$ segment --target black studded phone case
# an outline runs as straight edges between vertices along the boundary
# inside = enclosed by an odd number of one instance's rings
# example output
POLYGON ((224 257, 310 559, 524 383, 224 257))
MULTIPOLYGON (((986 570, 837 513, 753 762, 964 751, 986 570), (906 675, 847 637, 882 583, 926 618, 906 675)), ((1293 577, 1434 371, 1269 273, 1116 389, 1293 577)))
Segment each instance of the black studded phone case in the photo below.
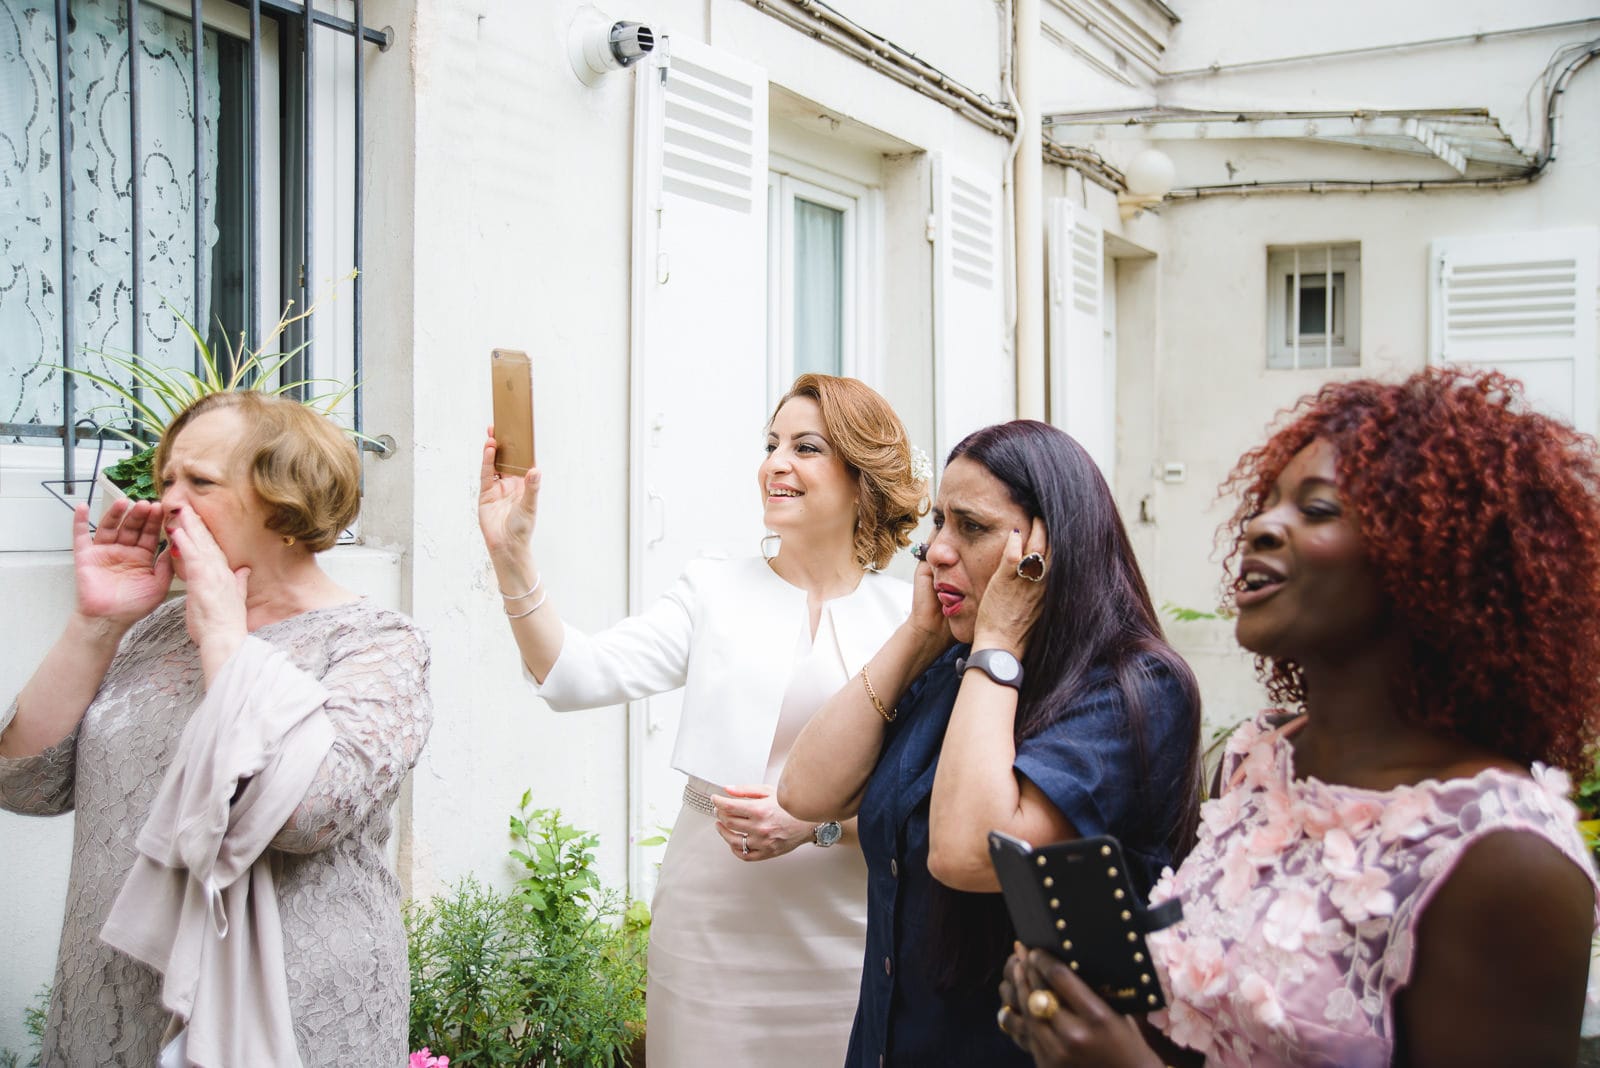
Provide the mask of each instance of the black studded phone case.
POLYGON ((1018 939, 1026 946, 1046 949, 1067 964, 1114 1009, 1125 1014, 1144 1013, 1165 1007, 1165 1001, 1143 936, 1181 920, 1181 904, 1176 898, 1147 909, 1132 885, 1118 840, 1110 837, 1085 838, 1036 848, 1023 841, 997 831, 989 832, 990 853, 1018 939))

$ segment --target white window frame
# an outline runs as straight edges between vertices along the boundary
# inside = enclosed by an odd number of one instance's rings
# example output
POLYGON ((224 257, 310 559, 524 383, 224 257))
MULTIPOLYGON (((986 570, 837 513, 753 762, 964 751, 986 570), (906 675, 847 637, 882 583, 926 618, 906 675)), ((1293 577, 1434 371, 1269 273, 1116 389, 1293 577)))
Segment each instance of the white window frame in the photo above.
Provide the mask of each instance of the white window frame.
POLYGON ((1267 251, 1268 316, 1267 368, 1279 370, 1330 369, 1360 367, 1361 274, 1359 242, 1290 246, 1270 246, 1267 251), (1305 342, 1298 334, 1298 301, 1290 302, 1289 291, 1298 291, 1298 276, 1327 275, 1326 291, 1335 293, 1332 276, 1343 273, 1344 329, 1341 337, 1330 330, 1320 341, 1305 342))
MULTIPOLYGON (((318 92, 314 151, 319 161, 316 198, 321 214, 313 254, 318 265, 349 264, 353 257, 348 190, 352 188, 355 162, 349 139, 354 64, 347 48, 329 48, 321 36, 315 54, 318 85, 337 87, 335 92, 318 92)), ((59 438, 0 442, 0 551, 57 551, 71 548, 71 515, 43 484, 61 479, 63 452, 59 438)), ((259 343, 283 312, 281 218, 281 78, 277 19, 261 19, 260 232, 256 269, 261 282, 261 321, 251 331, 259 343)), ((331 277, 312 286, 311 295, 326 305, 312 323, 309 376, 347 381, 352 377, 353 308, 350 301, 329 300, 331 277)), ((249 15, 236 4, 206 2, 201 15, 204 27, 249 42, 249 15)), ((97 443, 85 442, 74 450, 74 469, 85 477, 96 468, 97 443)), ((107 440, 98 461, 101 469, 128 455, 127 444, 107 440)), ((179 0, 145 0, 148 5, 188 18, 191 8, 179 0)), ((87 497, 88 477, 74 485, 70 501, 87 497)), ((352 400, 346 398, 336 415, 348 425, 352 400)), ((338 4, 337 14, 354 17, 348 4, 338 4)))
POLYGON ((843 269, 841 374, 874 383, 881 375, 877 337, 881 296, 882 226, 881 191, 773 152, 768 159, 768 321, 767 332, 769 401, 775 403, 795 378, 793 337, 794 317, 793 204, 799 198, 843 212, 843 269))

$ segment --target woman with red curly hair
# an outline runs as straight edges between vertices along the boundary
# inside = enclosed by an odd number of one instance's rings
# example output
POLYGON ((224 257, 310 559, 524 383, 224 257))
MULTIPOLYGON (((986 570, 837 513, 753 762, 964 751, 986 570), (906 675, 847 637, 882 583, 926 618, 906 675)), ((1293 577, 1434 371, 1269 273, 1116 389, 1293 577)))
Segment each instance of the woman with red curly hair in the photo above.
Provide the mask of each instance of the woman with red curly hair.
POLYGON ((1149 940, 1170 1005, 1140 1029, 1115 1014, 1066 968, 1040 951, 1015 954, 1007 967, 1000 1023, 1045 1065, 1070 1064, 1573 1065, 1592 941, 1599 915, 1595 869, 1576 829, 1567 773, 1585 769, 1600 707, 1600 460, 1593 440, 1525 408, 1520 385, 1498 374, 1432 369, 1391 385, 1368 380, 1328 385, 1294 411, 1292 422, 1242 458, 1228 485, 1243 489, 1229 560, 1239 642, 1254 654, 1273 698, 1298 710, 1245 723, 1230 740, 1193 852, 1155 888, 1152 900, 1183 899, 1184 921, 1149 940))

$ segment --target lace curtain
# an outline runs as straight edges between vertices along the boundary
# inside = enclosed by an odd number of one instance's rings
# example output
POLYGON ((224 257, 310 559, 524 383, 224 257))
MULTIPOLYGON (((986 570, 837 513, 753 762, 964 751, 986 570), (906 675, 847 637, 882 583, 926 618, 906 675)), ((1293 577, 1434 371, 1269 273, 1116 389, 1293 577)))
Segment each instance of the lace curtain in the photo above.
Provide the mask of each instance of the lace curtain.
MULTIPOLYGON (((62 424, 61 372, 46 365, 62 363, 59 153, 55 5, 47 0, 0 0, 0 422, 62 424)), ((124 377, 95 353, 129 354, 133 350, 130 123, 128 96, 127 12, 120 0, 72 0, 68 67, 71 98, 72 304, 78 347, 72 363, 111 378, 124 377)), ((190 23, 149 5, 140 8, 140 220, 143 262, 140 355, 146 362, 192 367, 193 342, 166 301, 196 324, 209 320, 209 292, 195 310, 193 34, 190 23)), ((220 107, 216 33, 203 32, 205 264, 216 245, 217 125, 220 107)), ((74 419, 115 399, 102 388, 80 375, 74 419)), ((102 425, 115 419, 109 412, 94 414, 102 425)))

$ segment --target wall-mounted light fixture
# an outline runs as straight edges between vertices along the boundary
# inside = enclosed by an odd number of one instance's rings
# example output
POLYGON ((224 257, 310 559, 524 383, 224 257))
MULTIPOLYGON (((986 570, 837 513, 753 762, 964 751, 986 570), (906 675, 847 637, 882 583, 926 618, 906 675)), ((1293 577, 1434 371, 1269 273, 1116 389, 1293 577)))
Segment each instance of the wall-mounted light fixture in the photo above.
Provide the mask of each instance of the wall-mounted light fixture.
POLYGON ((636 22, 613 20, 591 5, 579 9, 569 30, 568 43, 569 61, 576 75, 587 85, 592 85, 607 72, 629 68, 656 48, 656 33, 649 25, 636 22))
POLYGON ((1173 187, 1175 180, 1175 164, 1168 155, 1156 148, 1150 147, 1140 151, 1123 171, 1129 191, 1118 196, 1121 217, 1127 219, 1159 203, 1173 187))

